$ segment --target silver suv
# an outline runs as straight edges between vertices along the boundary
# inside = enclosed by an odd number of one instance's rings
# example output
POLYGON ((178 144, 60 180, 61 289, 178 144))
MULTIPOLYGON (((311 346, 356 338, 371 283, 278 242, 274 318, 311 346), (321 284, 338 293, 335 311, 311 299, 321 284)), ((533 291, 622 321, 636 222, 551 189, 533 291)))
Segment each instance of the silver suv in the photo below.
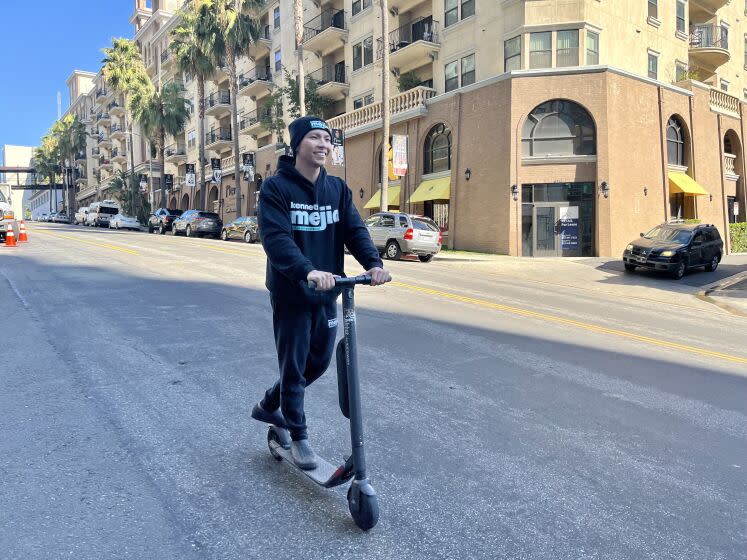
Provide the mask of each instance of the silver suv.
POLYGON ((393 212, 383 212, 372 215, 364 222, 374 243, 378 250, 390 259, 399 259, 402 254, 415 254, 423 262, 428 262, 440 251, 442 242, 442 234, 438 225, 430 218, 403 213, 393 212))

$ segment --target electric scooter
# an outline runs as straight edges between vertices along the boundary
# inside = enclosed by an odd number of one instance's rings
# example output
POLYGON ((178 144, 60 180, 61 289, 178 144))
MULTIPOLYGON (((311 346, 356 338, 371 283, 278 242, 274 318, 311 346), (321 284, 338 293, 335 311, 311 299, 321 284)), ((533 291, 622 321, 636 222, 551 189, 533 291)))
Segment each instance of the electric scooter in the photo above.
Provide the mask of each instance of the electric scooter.
POLYGON ((379 507, 376 493, 367 477, 363 438, 363 431, 357 356, 354 299, 354 288, 356 284, 371 284, 371 275, 360 275, 352 278, 336 278, 336 286, 342 287, 344 337, 338 344, 336 352, 339 406, 344 416, 350 420, 350 429, 352 453, 342 464, 336 467, 320 457, 316 468, 311 470, 303 470, 296 466, 291 456, 287 432, 273 425, 269 427, 267 438, 270 452, 276 460, 285 462, 324 488, 330 488, 341 485, 353 479, 347 493, 349 510, 356 525, 363 530, 369 530, 375 526, 379 517, 379 507))

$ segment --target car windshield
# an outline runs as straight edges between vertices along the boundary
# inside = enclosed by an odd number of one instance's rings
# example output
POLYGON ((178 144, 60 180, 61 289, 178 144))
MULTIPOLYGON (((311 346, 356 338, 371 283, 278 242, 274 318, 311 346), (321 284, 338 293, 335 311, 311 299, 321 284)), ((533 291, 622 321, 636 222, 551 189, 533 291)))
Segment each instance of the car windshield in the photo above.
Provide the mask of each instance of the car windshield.
POLYGON ((100 207, 99 209, 99 213, 104 214, 112 215, 116 215, 118 213, 118 209, 117 208, 107 207, 100 207))
POLYGON ((168 214, 175 216, 179 216, 182 214, 182 210, 174 209, 167 209, 168 214))
POLYGON ((0 193, 0 203, 5 203, 6 201, 5 197, 1 191, 0 193))
POLYGON ((433 231, 437 232, 439 229, 436 223, 428 219, 428 220, 420 218, 413 218, 412 220, 414 228, 420 230, 433 231))
POLYGON ((219 215, 216 213, 206 212, 200 211, 202 212, 198 212, 199 217, 206 218, 215 219, 219 219, 219 215))
POLYGON ((657 226, 648 232, 642 237, 661 242, 668 242, 680 244, 684 244, 688 242, 691 236, 691 231, 681 229, 657 226))

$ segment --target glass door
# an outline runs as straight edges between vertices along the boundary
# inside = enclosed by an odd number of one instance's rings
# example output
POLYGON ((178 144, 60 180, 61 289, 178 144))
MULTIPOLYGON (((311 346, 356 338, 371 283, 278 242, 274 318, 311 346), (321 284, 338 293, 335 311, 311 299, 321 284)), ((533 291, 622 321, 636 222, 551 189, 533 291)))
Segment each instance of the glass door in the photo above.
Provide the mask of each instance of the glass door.
POLYGON ((536 205, 533 209, 534 235, 533 246, 533 255, 537 257, 550 256, 559 256, 559 244, 557 228, 558 216, 556 205, 536 205))

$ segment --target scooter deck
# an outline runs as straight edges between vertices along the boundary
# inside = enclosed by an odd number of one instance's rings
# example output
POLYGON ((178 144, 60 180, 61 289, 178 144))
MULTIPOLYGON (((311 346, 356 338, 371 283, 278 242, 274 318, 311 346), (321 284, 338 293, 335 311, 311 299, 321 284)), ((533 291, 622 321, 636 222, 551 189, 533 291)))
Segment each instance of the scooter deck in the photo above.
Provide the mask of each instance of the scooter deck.
POLYGON ((332 465, 321 457, 317 457, 317 468, 309 470, 305 470, 298 467, 293 460, 291 455, 291 451, 285 449, 276 442, 272 440, 269 444, 275 453, 291 466, 325 488, 329 488, 343 484, 353 477, 353 473, 352 468, 348 468, 348 463, 338 466, 332 465))

